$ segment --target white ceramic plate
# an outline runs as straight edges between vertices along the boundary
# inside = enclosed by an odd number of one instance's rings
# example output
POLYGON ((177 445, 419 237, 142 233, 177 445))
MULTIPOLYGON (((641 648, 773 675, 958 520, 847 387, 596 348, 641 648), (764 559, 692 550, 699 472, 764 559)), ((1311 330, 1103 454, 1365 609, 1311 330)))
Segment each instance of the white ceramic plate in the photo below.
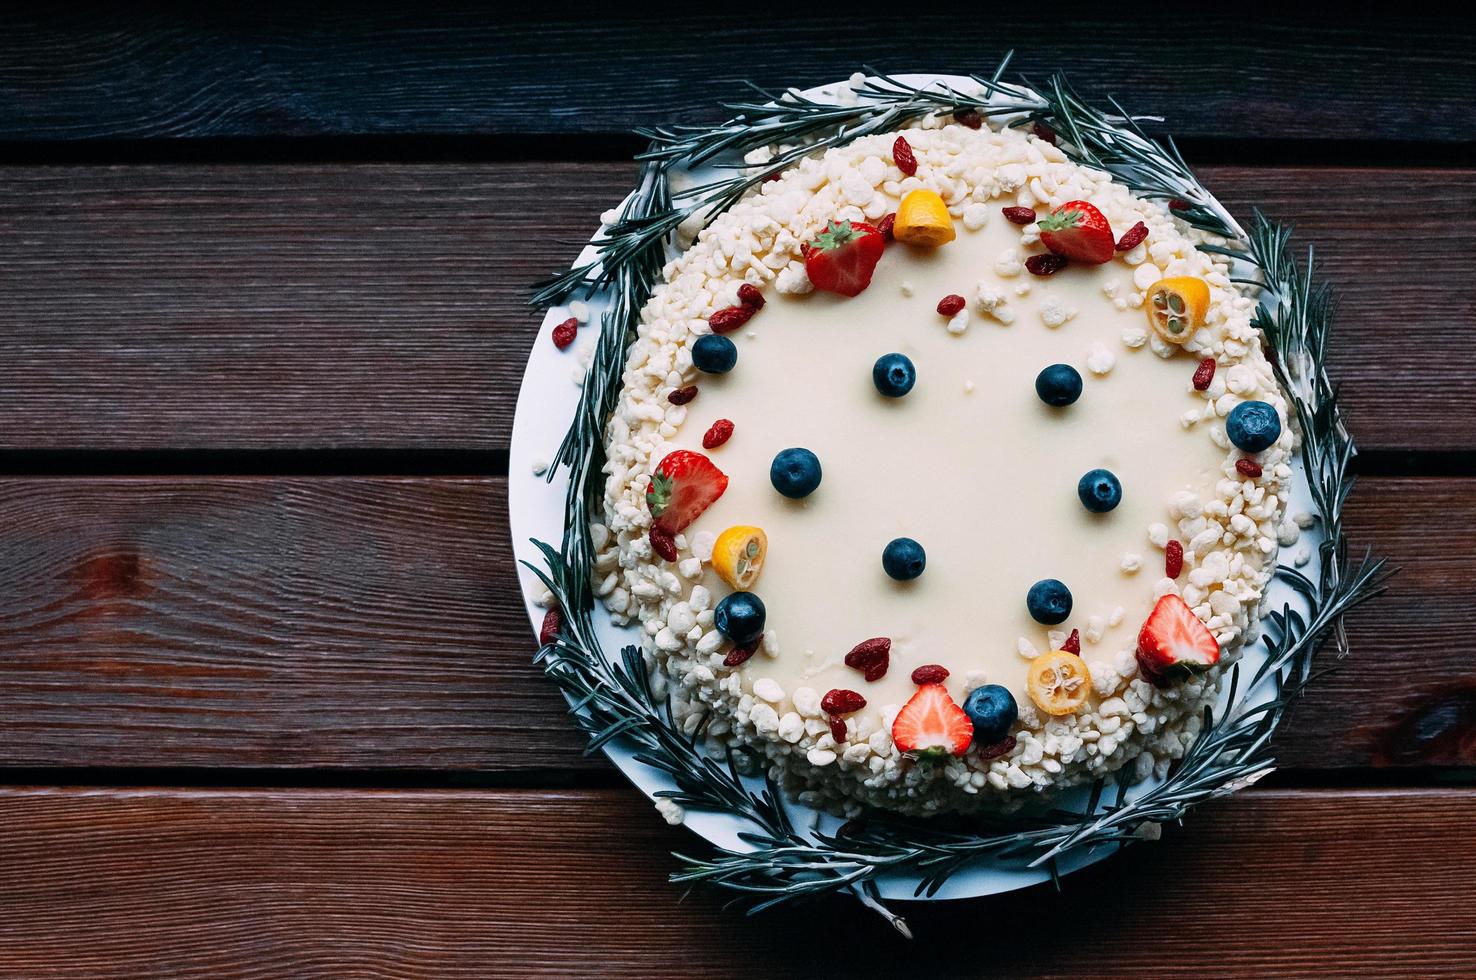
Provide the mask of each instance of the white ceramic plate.
MULTIPOLYGON (((542 568, 541 556, 529 541, 534 538, 557 545, 562 538, 567 475, 562 470, 551 483, 533 471, 553 458, 577 406, 582 375, 574 350, 597 329, 603 307, 598 296, 591 304, 590 325, 582 328, 576 346, 561 352, 551 342, 552 327, 571 316, 567 308, 557 307, 548 311, 528 361, 518 399, 509 462, 509 516, 515 556, 542 568)), ((1050 879, 1045 867, 1029 868, 1023 860, 987 859, 962 868, 933 895, 933 899, 968 898, 1013 890, 1050 879)), ((716 845, 736 850, 750 849, 738 837, 746 822, 726 814, 688 810, 684 826, 716 845)), ((657 791, 676 788, 667 776, 634 760, 628 747, 617 741, 604 747, 608 758, 653 802, 657 791)), ((639 626, 615 627, 599 603, 593 616, 607 654, 614 660, 622 646, 644 640, 639 626)), ((535 637, 545 612, 533 602, 544 588, 535 575, 519 565, 520 584, 535 637)), ((919 877, 913 875, 888 875, 877 881, 884 900, 914 899, 919 877)), ((787 805, 796 828, 819 826, 832 832, 841 821, 790 801, 787 805)), ((1061 875, 1101 860, 1117 848, 1108 846, 1071 853, 1057 862, 1061 875)), ((1306 609, 1296 592, 1280 581, 1272 581, 1267 608, 1306 609)), ((919 74, 896 76, 911 85, 941 82, 972 91, 967 77, 919 74)), ((1316 511, 1305 490, 1299 458, 1291 511, 1316 511)), ((1244 650, 1242 672, 1253 672, 1266 658, 1264 646, 1258 642, 1244 650)), ((833 99, 839 83, 805 91, 813 99, 833 99)), ((1085 788, 1060 799, 1064 807, 1085 807, 1085 788)), ((591 245, 576 259, 576 266, 597 258, 591 245)), ((1156 783, 1151 779, 1128 790, 1131 799, 1156 783)), ((1316 536, 1303 539, 1315 551, 1316 536)), ((1315 563, 1304 571, 1315 572, 1315 563)))

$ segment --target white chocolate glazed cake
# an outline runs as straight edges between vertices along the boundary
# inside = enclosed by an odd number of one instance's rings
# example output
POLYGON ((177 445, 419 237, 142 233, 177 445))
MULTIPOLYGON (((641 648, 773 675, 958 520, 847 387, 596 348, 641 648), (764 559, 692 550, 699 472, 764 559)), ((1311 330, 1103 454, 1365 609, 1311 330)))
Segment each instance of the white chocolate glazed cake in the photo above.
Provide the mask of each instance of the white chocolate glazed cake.
POLYGON ((1254 303, 1230 282, 1225 261, 1194 248, 1202 236, 1102 174, 1070 163, 1054 145, 1015 130, 974 129, 949 121, 864 139, 795 166, 718 217, 674 263, 646 307, 607 434, 605 516, 595 528, 597 590, 618 622, 642 623, 657 689, 669 691, 679 721, 720 741, 754 747, 803 802, 849 812, 864 803, 917 814, 996 807, 1123 768, 1135 779, 1166 767, 1198 732, 1201 708, 1255 627, 1263 589, 1294 526, 1283 522, 1293 434, 1251 316, 1254 303))

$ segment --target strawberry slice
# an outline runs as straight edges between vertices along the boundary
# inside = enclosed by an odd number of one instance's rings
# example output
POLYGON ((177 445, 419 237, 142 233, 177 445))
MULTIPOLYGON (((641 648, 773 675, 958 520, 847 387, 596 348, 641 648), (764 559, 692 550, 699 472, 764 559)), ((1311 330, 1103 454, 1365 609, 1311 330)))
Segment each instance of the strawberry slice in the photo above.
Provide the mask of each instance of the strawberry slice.
POLYGON ((1088 264, 1104 264, 1113 258, 1116 248, 1116 241, 1109 223, 1103 214, 1093 205, 1084 201, 1070 201, 1056 208, 1048 215, 1039 220, 1040 240, 1049 250, 1070 260, 1088 264))
POLYGON ((875 268, 885 248, 886 237, 878 228, 863 222, 831 221, 827 228, 804 248, 806 272, 814 288, 851 297, 859 294, 870 284, 875 268))
POLYGON ((923 684, 899 713, 892 726, 892 738, 900 751, 925 757, 959 756, 968 749, 974 734, 973 725, 965 711, 951 699, 945 686, 939 683, 923 684))
POLYGON ((673 535, 682 531, 725 492, 729 479, 703 454, 686 450, 678 450, 667 455, 660 461, 646 492, 646 500, 651 514, 655 518, 654 527, 673 535))
POLYGON ((1213 634, 1178 595, 1168 593, 1158 600, 1139 633, 1136 659, 1145 677, 1158 686, 1167 686, 1172 683, 1204 672, 1216 664, 1220 657, 1220 648, 1213 634))

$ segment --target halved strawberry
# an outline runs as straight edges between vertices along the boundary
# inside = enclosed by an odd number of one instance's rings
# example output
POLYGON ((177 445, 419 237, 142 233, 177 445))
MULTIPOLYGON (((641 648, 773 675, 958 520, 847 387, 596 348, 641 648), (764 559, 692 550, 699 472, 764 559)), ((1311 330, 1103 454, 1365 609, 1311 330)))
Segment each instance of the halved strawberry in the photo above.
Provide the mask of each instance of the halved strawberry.
POLYGON ((686 450, 677 450, 664 457, 657 466, 646 492, 648 508, 655 519, 654 526, 671 534, 680 533, 725 492, 729 479, 703 454, 686 450))
POLYGON ((951 699, 945 686, 939 683, 923 684, 897 715, 892 727, 892 738, 898 749, 904 752, 926 757, 959 756, 968 749, 974 734, 973 724, 963 709, 951 699))
POLYGON ((1217 663, 1220 657, 1220 648, 1213 634, 1178 595, 1169 592, 1159 599, 1139 632, 1136 659, 1145 677, 1157 685, 1162 686, 1205 672, 1217 663))
POLYGON ((1071 201, 1063 204, 1038 221, 1041 242, 1052 252, 1071 260, 1088 264, 1104 264, 1114 257, 1116 241, 1108 221, 1096 207, 1086 201, 1071 201))
POLYGON ((874 270, 885 248, 887 238, 877 227, 861 222, 831 221, 825 230, 804 248, 806 272, 814 288, 849 296, 856 296, 870 284, 874 270))

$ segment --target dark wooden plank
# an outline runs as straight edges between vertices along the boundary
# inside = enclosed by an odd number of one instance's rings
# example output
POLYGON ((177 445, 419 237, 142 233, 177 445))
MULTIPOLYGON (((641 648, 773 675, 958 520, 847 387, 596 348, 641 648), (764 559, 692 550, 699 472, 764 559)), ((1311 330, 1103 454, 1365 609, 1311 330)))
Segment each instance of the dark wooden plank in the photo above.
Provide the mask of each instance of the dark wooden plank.
POLYGON ((716 103, 744 95, 743 80, 778 88, 833 82, 868 64, 890 71, 989 71, 1008 47, 1020 48, 1017 67, 1034 78, 1062 68, 1090 94, 1116 93, 1138 111, 1160 113, 1181 136, 1222 139, 1431 141, 1470 144, 1463 118, 1476 100, 1476 79, 1469 70, 1472 23, 1454 12, 1441 16, 1413 11, 1286 9, 1273 18, 1247 18, 1238 10, 1196 12, 1192 31, 1174 17, 1135 17, 1098 5, 992 9, 987 28, 948 12, 881 8, 863 17, 836 18, 831 11, 786 11, 785 16, 740 16, 667 3, 636 8, 586 3, 549 10, 512 4, 472 8, 420 5, 299 6, 256 11, 248 18, 231 11, 77 13, 54 8, 13 19, 0 34, 0 140, 166 139, 313 135, 607 133, 678 119, 713 118, 716 103))
POLYGON ((1205 807, 1157 844, 1143 844, 1066 880, 1060 894, 1045 886, 999 898, 900 907, 918 938, 909 944, 849 899, 835 899, 744 919, 711 890, 684 893, 664 880, 677 863, 666 852, 691 843, 686 833, 668 828, 632 789, 576 793, 0 789, 0 844, 7 865, 0 879, 0 974, 8 976, 495 976, 770 977, 988 975, 1088 976, 1469 975, 1476 960, 1476 909, 1460 899, 1476 869, 1476 792, 1452 790, 1376 792, 1249 792, 1205 807))
POLYGON ((0 623, 0 726, 6 730, 0 754, 8 765, 328 766, 514 769, 578 764, 581 744, 562 713, 562 702, 531 664, 534 645, 516 593, 502 479, 344 479, 284 480, 240 478, 199 480, 0 480, 0 623))
MULTIPOLYGON (((610 769, 601 758, 587 759, 557 696, 530 664, 534 642, 516 594, 502 479, 0 479, 0 766, 243 767, 455 770, 610 769)), ((1476 677, 1467 648, 1476 628, 1465 567, 1476 550, 1476 508, 1465 480, 1368 479, 1353 497, 1348 522, 1355 546, 1371 545, 1405 568, 1391 595, 1349 621, 1354 655, 1341 669, 1320 680, 1280 735, 1280 763, 1295 768, 1476 765, 1476 677)))
MULTIPOLYGON (((541 164, 212 166, 0 168, 0 281, 6 282, 7 371, 0 393, 0 448, 52 449, 324 448, 505 449, 528 346, 539 319, 525 304, 529 284, 570 261, 602 211, 622 196, 633 171, 629 164, 541 164)), ((1476 170, 1206 168, 1205 178, 1242 215, 1257 203, 1316 243, 1342 301, 1332 356, 1350 418, 1365 449, 1424 450, 1476 449, 1468 406, 1476 395, 1476 345, 1455 343, 1476 315, 1476 300, 1464 286, 1466 257, 1476 250, 1476 170)))

